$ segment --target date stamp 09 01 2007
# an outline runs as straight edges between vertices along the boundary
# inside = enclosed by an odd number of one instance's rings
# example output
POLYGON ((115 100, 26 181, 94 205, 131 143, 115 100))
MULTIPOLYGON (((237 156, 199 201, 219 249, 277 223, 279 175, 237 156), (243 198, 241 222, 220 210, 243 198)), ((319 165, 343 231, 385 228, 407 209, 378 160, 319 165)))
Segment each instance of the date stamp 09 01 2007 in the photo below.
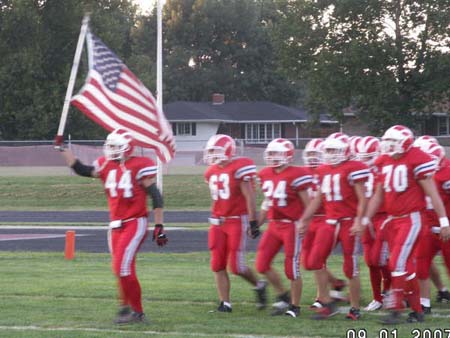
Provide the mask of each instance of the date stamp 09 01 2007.
MULTIPOLYGON (((387 329, 383 328, 378 331, 377 338, 450 338, 450 328, 442 329, 439 328, 435 329, 412 329, 409 337, 400 337, 397 329, 387 329)), ((345 338, 369 338, 366 329, 348 329, 346 332, 345 338)))

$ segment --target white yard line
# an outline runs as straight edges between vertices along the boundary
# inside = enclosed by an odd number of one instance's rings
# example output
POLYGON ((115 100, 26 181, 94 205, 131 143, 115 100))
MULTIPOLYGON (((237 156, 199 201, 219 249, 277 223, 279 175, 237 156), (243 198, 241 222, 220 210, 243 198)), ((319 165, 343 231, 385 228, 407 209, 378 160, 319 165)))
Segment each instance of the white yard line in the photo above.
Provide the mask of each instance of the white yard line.
MULTIPOLYGON (((217 336, 217 333, 213 334, 209 334, 194 332, 164 332, 151 330, 139 331, 128 331, 122 330, 90 328, 66 327, 54 327, 26 326, 6 326, 2 325, 4 326, 0 326, 0 331, 12 330, 15 331, 29 331, 52 332, 74 331, 85 332, 110 333, 115 333, 123 335, 127 334, 134 335, 138 334, 140 335, 144 334, 149 335, 187 336, 198 337, 213 337, 217 336)), ((277 337, 272 335, 268 336, 264 335, 236 334, 224 334, 220 336, 224 336, 238 338, 247 338, 270 337, 277 337)), ((307 338, 319 338, 316 336, 287 336, 283 335, 278 337, 283 337, 290 338, 288 337, 307 338)), ((127 326, 128 329, 131 326, 127 326)))

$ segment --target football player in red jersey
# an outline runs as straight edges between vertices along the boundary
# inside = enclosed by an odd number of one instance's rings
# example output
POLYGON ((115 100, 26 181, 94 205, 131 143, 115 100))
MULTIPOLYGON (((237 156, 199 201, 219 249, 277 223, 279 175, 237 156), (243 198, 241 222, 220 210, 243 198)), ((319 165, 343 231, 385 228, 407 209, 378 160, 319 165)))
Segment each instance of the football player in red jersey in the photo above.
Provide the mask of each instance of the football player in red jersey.
MULTIPOLYGON (((326 268, 326 260, 330 253, 329 251, 332 245, 323 245, 324 242, 334 243, 334 226, 327 223, 323 206, 318 209, 314 215, 302 242, 302 264, 306 270, 313 270, 315 276, 317 288, 317 295, 315 300, 311 307, 313 309, 323 308, 323 303, 330 303, 332 299, 341 300, 346 298, 343 294, 342 290, 345 286, 345 281, 337 278, 326 268), (327 280, 333 289, 329 293, 327 288, 318 287, 325 284, 320 282, 322 280, 327 280)), ((318 181, 317 168, 323 164, 323 139, 317 138, 309 141, 305 146, 303 153, 303 163, 310 169, 313 176, 313 183, 309 192, 311 200, 317 195, 318 188, 318 181)))
POLYGON ((230 283, 227 266, 232 273, 241 277, 256 287, 257 307, 261 309, 266 306, 266 282, 257 280, 255 273, 247 266, 245 261, 247 234, 254 238, 258 237, 260 233, 256 217, 256 206, 254 182, 256 175, 256 166, 250 158, 242 157, 234 157, 236 148, 234 140, 228 135, 219 134, 211 136, 206 145, 204 151, 204 160, 208 167, 204 175, 205 180, 209 187, 212 200, 208 245, 211 255, 211 269, 214 273, 220 303, 217 312, 232 312, 230 297, 230 283))
POLYGON ((405 292, 413 312, 408 315, 407 322, 422 322, 424 318, 420 302, 419 287, 416 275, 416 269, 413 252, 417 246, 419 234, 421 233, 423 212, 425 208, 425 195, 429 196, 439 219, 442 240, 448 240, 450 233, 449 223, 444 206, 432 178, 436 168, 435 161, 429 156, 416 147, 412 147, 414 136, 410 129, 399 124, 388 129, 382 137, 381 148, 382 155, 376 160, 375 165, 380 175, 373 196, 370 201, 363 224, 369 224, 371 219, 382 203, 389 219, 383 224, 389 251, 389 269, 391 273, 391 289, 386 300, 386 305, 391 311, 389 315, 381 321, 385 324, 397 324, 403 321, 401 317, 401 311, 404 306, 403 300, 405 292))
POLYGON ((259 222, 260 227, 267 217, 269 221, 267 231, 265 231, 258 246, 256 258, 256 268, 259 273, 264 274, 277 293, 277 301, 274 305, 275 309, 272 314, 276 315, 284 313, 294 318, 300 315, 300 301, 302 289, 302 280, 300 272, 301 238, 297 232, 295 223, 300 217, 305 207, 309 202, 308 189, 312 182, 312 176, 307 168, 290 165, 294 156, 294 147, 291 141, 282 138, 278 138, 273 140, 268 144, 264 154, 264 158, 266 165, 258 174, 265 199, 260 213, 259 222), (284 270, 286 276, 290 281, 290 300, 286 290, 283 286, 280 276, 273 266, 272 261, 283 246, 285 255, 284 270))
POLYGON ((152 198, 155 224, 153 238, 159 246, 164 246, 168 240, 163 230, 163 199, 155 183, 155 177, 157 170, 155 163, 149 158, 133 156, 134 141, 132 136, 127 130, 117 129, 108 135, 104 145, 104 156, 98 158, 92 166, 81 163, 69 150, 59 147, 68 165, 80 176, 100 178, 103 183, 109 206, 110 218, 108 240, 112 258, 112 269, 118 281, 120 308, 115 323, 122 324, 137 322, 145 322, 145 317, 142 306, 141 289, 136 273, 136 255, 148 232, 147 194, 152 198))
MULTIPOLYGON (((426 198, 427 203, 426 216, 424 221, 425 233, 420 238, 416 253, 417 267, 417 276, 419 280, 420 288, 420 301, 425 314, 431 314, 430 287, 429 278, 433 259, 440 250, 449 274, 450 272, 450 247, 449 243, 443 242, 439 235, 440 231, 439 220, 433 209, 428 196, 426 198)), ((414 142, 414 146, 419 145, 420 149, 431 156, 437 162, 437 170, 433 177, 442 200, 446 209, 448 215, 450 212, 450 161, 445 158, 445 151, 443 147, 438 144, 436 140, 423 139, 418 142, 414 142)))
MULTIPOLYGON (((358 161, 348 160, 350 156, 348 138, 344 133, 333 133, 324 142, 324 164, 317 169, 320 187, 320 192, 307 208, 299 222, 299 232, 302 234, 306 233, 309 222, 318 208, 323 203, 327 223, 334 226, 334 231, 336 235, 335 239, 341 242, 344 260, 343 271, 349 280, 350 298, 351 308, 346 317, 353 320, 358 320, 360 316, 359 304, 360 300, 360 282, 359 278, 358 253, 359 237, 362 233, 363 228, 361 222, 367 202, 364 185, 369 175, 369 170, 366 165, 358 161)), ((318 312, 314 319, 323 319, 335 314, 336 310, 333 302, 327 302, 318 312)), ((331 252, 334 243, 328 241, 323 244, 328 246, 327 251, 331 252)), ((321 282, 320 287, 325 287, 326 280, 321 282)))
MULTIPOLYGON (((387 244, 382 230, 382 226, 387 217, 387 213, 381 207, 373 218, 372 223, 368 225, 362 237, 365 261, 369 269, 371 286, 372 288, 373 300, 363 309, 366 311, 375 311, 381 309, 383 305, 383 296, 390 287, 390 272, 388 268, 387 261, 388 257, 387 244)), ((377 177, 377 173, 374 167, 374 163, 376 159, 380 154, 380 141, 376 138, 372 136, 364 136, 356 146, 356 153, 357 159, 369 166, 371 173, 366 184, 366 196, 370 199, 373 193, 377 177)))

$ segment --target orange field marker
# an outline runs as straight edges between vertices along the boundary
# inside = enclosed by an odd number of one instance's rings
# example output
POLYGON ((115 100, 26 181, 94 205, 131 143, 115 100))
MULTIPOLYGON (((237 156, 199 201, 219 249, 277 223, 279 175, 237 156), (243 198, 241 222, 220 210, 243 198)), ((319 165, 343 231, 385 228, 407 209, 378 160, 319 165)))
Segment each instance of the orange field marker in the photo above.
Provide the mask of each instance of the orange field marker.
POLYGON ((65 259, 70 260, 74 259, 75 253, 75 231, 71 230, 73 231, 66 231, 65 250, 65 259))

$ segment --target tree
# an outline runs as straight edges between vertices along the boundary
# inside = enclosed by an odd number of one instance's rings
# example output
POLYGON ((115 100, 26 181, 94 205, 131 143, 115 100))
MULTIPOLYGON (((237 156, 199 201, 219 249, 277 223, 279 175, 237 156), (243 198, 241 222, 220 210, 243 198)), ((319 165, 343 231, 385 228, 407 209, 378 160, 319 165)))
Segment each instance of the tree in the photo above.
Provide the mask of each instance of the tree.
POLYGON ((301 0, 295 1, 277 0, 280 17, 276 28, 281 60, 286 71, 295 79, 306 83, 307 93, 306 102, 315 112, 326 111, 341 119, 345 108, 355 110, 360 117, 367 122, 372 131, 378 132, 393 124, 402 123, 412 126, 438 101, 447 100, 450 96, 450 79, 440 72, 449 70, 450 24, 449 18, 450 4, 447 0, 392 0, 384 1, 374 0, 318 1, 301 0))
MULTIPOLYGON (((0 67, 0 91, 2 96, 0 102, 0 138, 9 140, 24 139, 52 139, 56 133, 66 90, 82 18, 86 10, 92 11, 92 26, 95 32, 119 55, 126 61, 132 54, 132 31, 134 30, 136 7, 128 1, 116 0, 87 0, 83 1, 69 0, 65 1, 55 0, 10 0, 1 2, 0 11, 0 56, 2 60, 0 67)), ((73 108, 68 118, 68 130, 75 138, 103 138, 105 132, 73 108)), ((86 58, 83 58, 78 77, 76 90, 83 84, 87 70, 86 58)))
POLYGON ((166 64, 164 82, 168 100, 180 100, 209 101, 212 93, 224 93, 228 100, 267 100, 288 104, 295 102, 296 92, 294 88, 278 71, 273 45, 271 38, 270 11, 266 8, 273 2, 269 1, 235 0, 168 0, 164 9, 165 63, 166 64))

